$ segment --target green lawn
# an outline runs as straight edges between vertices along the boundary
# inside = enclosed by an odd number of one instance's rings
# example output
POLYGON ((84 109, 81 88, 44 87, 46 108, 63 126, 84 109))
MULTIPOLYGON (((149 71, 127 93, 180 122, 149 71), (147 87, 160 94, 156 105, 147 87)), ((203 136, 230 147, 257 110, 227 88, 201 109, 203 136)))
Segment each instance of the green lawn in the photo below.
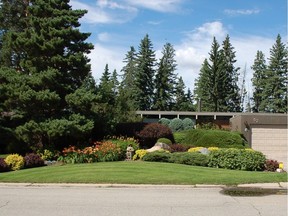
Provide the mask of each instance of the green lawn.
POLYGON ((281 173, 256 172, 244 171, 239 171, 202 167, 198 167, 185 165, 164 163, 146 162, 123 162, 107 162, 88 164, 82 164, 55 166, 49 166, 37 168, 25 169, 17 171, 2 173, 0 173, 0 182, 46 183, 106 183, 129 184, 177 184, 182 185, 186 184, 190 185, 199 184, 214 184, 235 185, 243 183, 282 182, 287 182, 287 173, 281 173))

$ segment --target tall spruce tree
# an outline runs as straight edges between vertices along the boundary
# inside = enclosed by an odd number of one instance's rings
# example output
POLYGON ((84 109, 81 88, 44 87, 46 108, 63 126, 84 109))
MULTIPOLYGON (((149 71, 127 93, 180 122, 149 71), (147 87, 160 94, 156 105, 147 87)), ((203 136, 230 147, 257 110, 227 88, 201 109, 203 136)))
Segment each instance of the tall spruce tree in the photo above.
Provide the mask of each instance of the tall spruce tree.
POLYGON ((209 58, 210 64, 207 59, 204 60, 199 76, 195 83, 195 94, 198 100, 201 100, 202 104, 201 110, 206 111, 211 111, 220 112, 227 111, 226 94, 225 89, 226 77, 225 62, 224 58, 223 51, 220 50, 220 46, 215 37, 213 39, 211 50, 209 54, 209 58))
POLYGON ((135 116, 136 115, 132 114, 137 109, 136 106, 136 100, 135 96, 136 90, 136 80, 137 64, 136 59, 136 57, 137 59, 135 47, 131 46, 129 51, 128 51, 124 60, 122 61, 126 64, 125 65, 122 69, 122 80, 119 87, 119 94, 117 102, 119 121, 122 122, 133 121, 135 116))
MULTIPOLYGON (((75 112, 70 106, 73 100, 66 96, 76 93, 77 90, 82 87, 87 77, 91 75, 90 70, 89 60, 86 55, 93 47, 91 44, 84 41, 91 35, 87 33, 81 33, 78 28, 81 24, 77 21, 87 12, 83 10, 72 10, 68 0, 55 0, 51 1, 38 0, 22 1, 21 7, 17 7, 17 12, 19 19, 17 23, 13 17, 5 20, 5 23, 0 24, 1 30, 1 49, 0 53, 2 66, 10 67, 9 69, 1 67, 0 74, 3 93, 7 96, 4 101, 1 101, 2 113, 8 113, 3 127, 9 128, 27 143, 41 146, 62 143, 69 143, 71 144, 83 141, 86 135, 88 136, 93 126, 93 122, 87 118, 84 113, 75 112)), ((17 3, 21 1, 2 1, 0 7, 0 14, 1 19, 14 10, 17 3)))
POLYGON ((185 88, 186 88, 182 77, 180 76, 177 80, 175 87, 174 99, 174 103, 172 109, 172 110, 179 111, 195 111, 195 107, 194 107, 192 98, 192 94, 189 88, 188 89, 186 94, 185 92, 185 88))
POLYGON ((278 33, 275 43, 270 50, 269 64, 266 71, 266 75, 265 86, 263 91, 264 99, 263 104, 264 102, 265 110, 266 112, 281 113, 287 112, 287 81, 288 53, 285 44, 281 41, 281 37, 278 33))
POLYGON ((258 112, 265 112, 265 104, 263 103, 265 100, 263 93, 266 83, 266 72, 267 68, 266 63, 265 56, 263 52, 258 50, 256 56, 254 60, 254 64, 250 68, 254 71, 252 80, 253 90, 253 94, 252 101, 253 99, 252 111, 257 113, 258 112))
POLYGON ((155 57, 155 52, 153 49, 153 45, 147 33, 146 36, 141 40, 139 48, 139 51, 137 55, 137 62, 136 83, 135 81, 136 87, 135 96, 137 109, 142 110, 149 110, 152 108, 154 89, 154 84, 155 66, 156 62, 155 57))
POLYGON ((238 78, 239 74, 238 72, 240 68, 239 67, 235 67, 236 59, 234 48, 231 43, 229 35, 228 34, 222 44, 222 49, 224 57, 225 67, 224 65, 226 75, 225 78, 225 83, 223 83, 223 91, 225 91, 225 103, 227 104, 222 104, 222 110, 225 111, 225 110, 229 112, 240 112, 243 110, 241 106, 241 101, 240 90, 238 86, 238 78))
POLYGON ((175 95, 175 87, 177 74, 176 76, 175 72, 176 68, 175 51, 173 47, 170 43, 166 43, 162 51, 162 57, 158 65, 158 68, 155 79, 155 89, 154 104, 153 109, 158 110, 167 111, 171 110, 174 102, 173 96, 175 95))

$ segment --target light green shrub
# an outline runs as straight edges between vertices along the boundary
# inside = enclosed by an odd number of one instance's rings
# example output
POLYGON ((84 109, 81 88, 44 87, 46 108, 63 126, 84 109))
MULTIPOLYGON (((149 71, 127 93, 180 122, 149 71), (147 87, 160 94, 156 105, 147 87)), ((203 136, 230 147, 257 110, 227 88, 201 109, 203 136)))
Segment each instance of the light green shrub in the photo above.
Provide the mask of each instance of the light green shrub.
POLYGON ((230 169, 239 170, 256 171, 260 171, 264 170, 266 158, 265 157, 261 152, 242 149, 228 148, 225 148, 214 151, 209 152, 209 161, 208 166, 211 167, 230 169))
POLYGON ((183 121, 181 119, 175 118, 173 119, 172 119, 169 125, 169 126, 173 133, 174 132, 175 132, 184 130, 183 123, 183 121))
POLYGON ((157 141, 157 143, 164 143, 168 145, 171 145, 172 143, 172 141, 170 139, 166 138, 159 138, 157 141))
POLYGON ((185 118, 182 120, 183 124, 183 129, 186 130, 193 129, 194 127, 194 123, 192 119, 188 118, 185 118))
POLYGON ((165 118, 161 118, 159 121, 159 123, 164 125, 169 126, 170 122, 171 122, 170 119, 165 118))
POLYGON ((17 154, 10 154, 12 155, 8 155, 5 159, 6 164, 9 166, 10 166, 11 170, 19 170, 24 167, 24 159, 21 155, 17 154))

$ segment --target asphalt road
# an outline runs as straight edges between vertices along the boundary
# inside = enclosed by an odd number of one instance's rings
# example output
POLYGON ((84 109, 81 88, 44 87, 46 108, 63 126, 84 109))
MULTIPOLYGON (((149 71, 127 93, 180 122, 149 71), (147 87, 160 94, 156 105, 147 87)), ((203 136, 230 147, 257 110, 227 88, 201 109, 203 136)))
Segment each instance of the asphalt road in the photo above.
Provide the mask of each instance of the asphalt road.
POLYGON ((0 216, 13 216, 17 215, 22 216, 79 216, 141 216, 190 216, 194 215, 213 216, 269 216, 273 215, 278 216, 287 216, 287 195, 273 195, 258 197, 233 197, 221 194, 221 188, 217 187, 206 188, 180 187, 159 187, 155 186, 151 187, 102 187, 88 186, 66 185, 0 185, 0 216))

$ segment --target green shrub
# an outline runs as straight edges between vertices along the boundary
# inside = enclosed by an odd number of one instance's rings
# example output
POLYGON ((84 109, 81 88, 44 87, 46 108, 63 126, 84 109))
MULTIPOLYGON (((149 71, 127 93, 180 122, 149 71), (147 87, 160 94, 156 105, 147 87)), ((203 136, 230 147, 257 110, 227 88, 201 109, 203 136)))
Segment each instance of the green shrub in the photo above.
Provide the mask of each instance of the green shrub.
POLYGON ((169 162, 170 160, 171 153, 169 153, 165 151, 156 151, 152 152, 145 154, 143 158, 141 158, 145 161, 156 162, 169 162))
POLYGON ((238 132, 233 132, 221 130, 210 130, 196 129, 194 130, 190 130, 187 134, 186 132, 186 137, 182 140, 181 144, 191 144, 195 146, 209 147, 230 148, 243 148, 247 147, 247 143, 241 136, 238 132))
POLYGON ((238 170, 257 171, 264 170, 265 163, 266 159, 264 155, 261 152, 242 149, 238 149, 230 148, 227 149, 223 148, 225 149, 214 150, 216 151, 211 151, 209 155, 209 161, 208 166, 211 167, 230 169, 238 170))
POLYGON ((200 152, 184 152, 180 153, 181 152, 177 153, 173 153, 170 159, 170 162, 175 163, 188 165, 197 166, 207 166, 208 164, 208 155, 201 154, 200 152))
POLYGON ((193 120, 189 118, 184 118, 182 122, 183 122, 183 129, 186 130, 193 129, 194 128, 194 124, 193 120))
POLYGON ((143 157, 148 153, 147 150, 143 149, 139 149, 138 151, 137 149, 133 157, 133 160, 140 160, 138 159, 142 160, 143 157))
POLYGON ((123 160, 126 158, 126 154, 127 148, 130 144, 133 148, 135 152, 137 150, 139 149, 139 145, 138 141, 133 138, 119 137, 113 137, 113 138, 106 140, 116 144, 119 148, 120 146, 120 151, 119 160, 123 160))
POLYGON ((171 140, 172 142, 174 141, 173 134, 170 128, 164 125, 157 123, 151 123, 147 125, 146 125, 143 130, 138 133, 138 135, 140 142, 140 146, 143 148, 150 148, 155 145, 155 144, 159 138, 167 138, 171 140))
POLYGON ((10 154, 12 155, 8 155, 5 159, 6 164, 12 169, 10 170, 19 170, 24 167, 24 159, 21 155, 17 154, 10 154))
POLYGON ((172 141, 170 139, 166 138, 159 138, 157 141, 157 143, 164 143, 168 145, 171 145, 172 143, 172 141))
POLYGON ((167 126, 169 126, 170 122, 171 122, 170 119, 165 118, 161 118, 159 121, 160 124, 167 126))
POLYGON ((181 119, 175 118, 173 119, 172 119, 169 125, 170 129, 174 132, 181 131, 184 129, 183 125, 183 121, 181 119))

